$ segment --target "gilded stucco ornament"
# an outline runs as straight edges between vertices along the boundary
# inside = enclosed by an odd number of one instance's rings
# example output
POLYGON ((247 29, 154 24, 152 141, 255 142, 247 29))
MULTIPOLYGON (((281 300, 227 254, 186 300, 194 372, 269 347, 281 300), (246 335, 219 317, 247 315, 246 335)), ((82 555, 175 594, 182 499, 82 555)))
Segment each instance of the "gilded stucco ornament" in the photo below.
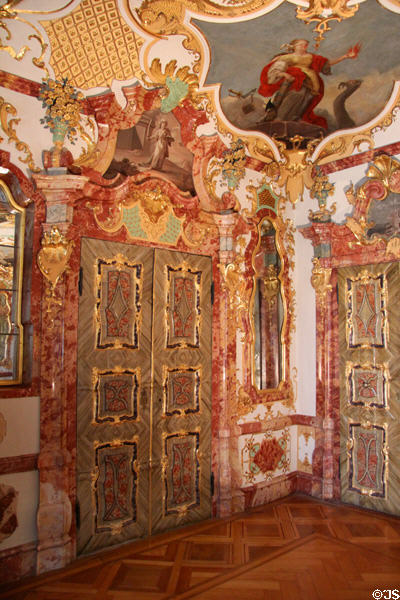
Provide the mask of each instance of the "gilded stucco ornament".
POLYGON ((247 159, 245 149, 245 145, 242 139, 231 141, 230 148, 222 152, 222 177, 226 182, 230 191, 232 191, 238 187, 245 174, 245 167, 247 159))
POLYGON ((312 221, 326 222, 331 220, 331 216, 336 212, 336 203, 332 204, 331 208, 327 208, 327 198, 334 194, 335 187, 334 184, 330 183, 327 176, 322 174, 320 167, 316 166, 312 187, 310 191, 310 197, 318 200, 319 209, 316 211, 309 210, 309 219, 312 221))
POLYGON ((232 263, 225 264, 219 264, 218 266, 223 278, 223 288, 229 292, 229 301, 230 309, 238 313, 241 311, 248 311, 249 291, 246 285, 246 281, 243 275, 243 269, 244 259, 241 255, 237 255, 232 263))
MULTIPOLYGON (((48 70, 45 66, 43 59, 47 46, 39 30, 30 22, 25 19, 21 18, 20 14, 26 13, 31 14, 36 11, 16 9, 16 6, 21 3, 22 0, 11 0, 0 7, 0 28, 4 33, 5 31, 6 41, 11 40, 12 36, 9 28, 6 24, 6 20, 22 23, 28 26, 35 32, 28 36, 28 40, 36 40, 40 45, 41 52, 39 56, 32 59, 32 63, 37 67, 44 70, 48 76, 48 70)), ((17 50, 0 40, 0 49, 6 52, 14 59, 21 61, 24 57, 26 52, 30 51, 30 47, 26 45, 22 46, 17 50)))
POLYGON ((47 308, 46 313, 51 314, 53 309, 62 304, 61 299, 57 298, 56 290, 56 286, 66 269, 73 249, 73 241, 67 239, 55 225, 50 231, 44 233, 41 242, 41 248, 38 253, 37 261, 40 271, 45 278, 48 284, 46 292, 47 308))
POLYGON ((303 200, 304 187, 311 188, 313 183, 312 170, 314 168, 310 158, 317 142, 309 142, 304 150, 301 146, 304 140, 301 136, 297 135, 290 139, 293 148, 287 148, 284 143, 278 142, 280 151, 283 158, 281 163, 280 176, 278 180, 278 184, 286 189, 286 195, 293 206, 299 201, 303 200))
POLYGON ((351 155, 356 148, 360 152, 360 147, 363 143, 371 150, 374 146, 372 132, 367 131, 362 133, 341 135, 323 144, 318 151, 318 155, 314 159, 313 163, 320 165, 340 159, 351 155))
POLYGON ((78 91, 65 78, 61 81, 47 79, 42 82, 38 98, 45 110, 44 117, 39 121, 52 132, 54 146, 48 151, 43 151, 43 161, 45 168, 52 167, 63 167, 71 165, 74 161, 72 154, 64 148, 64 142, 67 138, 73 145, 79 137, 88 145, 78 160, 79 164, 87 161, 89 156, 94 151, 94 123, 88 118, 88 125, 91 129, 93 136, 92 139, 81 125, 81 113, 83 106, 84 95, 78 91))
MULTIPOLYGON (((171 36, 183 36, 182 46, 190 52, 193 62, 191 70, 196 74, 202 73, 205 67, 204 47, 199 37, 198 30, 193 28, 186 16, 189 12, 193 15, 229 18, 237 16, 249 15, 273 4, 273 0, 224 0, 220 1, 200 0, 144 0, 137 9, 133 9, 128 2, 126 8, 134 23, 147 33, 156 38, 171 36)), ((152 44, 145 48, 144 57, 144 64, 146 65, 152 44)))
POLYGON ((358 4, 353 4, 349 7, 349 0, 310 0, 307 9, 300 5, 297 9, 297 18, 303 20, 306 24, 317 23, 313 31, 317 33, 315 47, 318 48, 326 33, 331 29, 329 23, 333 21, 339 22, 345 19, 352 17, 358 10, 358 4))
POLYGON ((332 286, 330 283, 332 269, 323 267, 322 266, 318 258, 314 258, 312 262, 313 262, 313 268, 311 278, 311 283, 316 293, 317 300, 321 307, 324 306, 327 294, 332 291, 332 286))
POLYGON ((352 184, 346 191, 346 197, 349 203, 355 207, 356 216, 346 217, 346 225, 352 232, 357 240, 357 244, 364 246, 384 244, 386 255, 390 255, 400 259, 400 237, 398 233, 397 215, 393 215, 394 221, 388 225, 391 233, 389 237, 375 233, 370 237, 369 230, 374 226, 374 222, 369 220, 369 209, 372 201, 379 202, 385 201, 389 193, 400 194, 400 163, 390 156, 380 155, 374 159, 367 172, 367 180, 356 191, 352 184), (360 207, 364 208, 360 215, 360 207))
POLYGON ((188 66, 181 67, 177 69, 177 60, 172 60, 166 65, 163 71, 160 59, 155 57, 152 62, 150 68, 151 84, 158 83, 163 85, 164 89, 164 93, 161 102, 161 111, 166 113, 171 111, 183 102, 184 98, 189 98, 192 103, 199 103, 200 97, 196 93, 198 89, 198 76, 192 72, 188 66))
POLYGON ((239 186, 245 175, 246 156, 245 145, 241 139, 231 141, 229 148, 223 151, 221 158, 213 156, 207 165, 207 172, 204 179, 208 194, 216 206, 220 206, 222 201, 221 196, 217 191, 217 186, 221 185, 221 183, 225 183, 228 187, 229 197, 234 210, 239 210, 240 206, 239 200, 234 192, 239 186))
MULTIPOLYGON (((40 172, 40 168, 35 165, 31 150, 27 144, 19 139, 15 130, 15 126, 19 124, 21 120, 20 118, 8 118, 17 115, 17 109, 9 103, 5 102, 4 98, 0 97, 0 118, 1 128, 8 137, 8 143, 14 142, 18 151, 24 152, 26 155, 25 157, 19 156, 18 159, 23 163, 27 164, 30 170, 35 173, 40 172)), ((5 138, 0 137, 0 143, 5 138)))

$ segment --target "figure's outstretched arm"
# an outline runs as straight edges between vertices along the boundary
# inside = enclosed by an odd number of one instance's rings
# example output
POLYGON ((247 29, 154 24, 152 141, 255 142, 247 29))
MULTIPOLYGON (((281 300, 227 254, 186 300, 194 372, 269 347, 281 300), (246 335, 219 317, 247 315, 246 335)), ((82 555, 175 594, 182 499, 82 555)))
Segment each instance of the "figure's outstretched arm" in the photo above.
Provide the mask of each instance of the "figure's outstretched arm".
POLYGON ((342 56, 328 61, 330 66, 332 66, 346 59, 353 59, 357 58, 358 55, 361 48, 361 45, 362 44, 358 43, 354 46, 349 48, 347 52, 342 56))

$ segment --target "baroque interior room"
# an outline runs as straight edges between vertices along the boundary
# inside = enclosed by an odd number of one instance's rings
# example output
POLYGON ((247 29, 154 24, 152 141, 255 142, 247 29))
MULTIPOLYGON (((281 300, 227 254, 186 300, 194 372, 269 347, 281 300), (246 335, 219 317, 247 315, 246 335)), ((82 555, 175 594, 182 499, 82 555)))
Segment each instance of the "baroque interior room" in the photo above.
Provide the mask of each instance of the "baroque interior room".
MULTIPOLYGON (((146 550, 153 536, 184 535, 197 523, 201 530, 214 518, 251 532, 263 510, 287 523, 285 515, 325 514, 353 507, 371 545, 373 524, 384 518, 396 553, 386 560, 399 572, 400 458, 396 451, 400 438, 400 323, 396 316, 400 281, 400 75, 399 2, 395 0, 309 0, 52 0, 2 0, 0 16, 0 580, 6 585, 44 574, 136 541, 146 550)), ((170 598, 174 574, 164 590, 136 598, 170 598)), ((251 539, 244 552, 248 563, 260 558, 251 539)), ((297 523, 296 543, 309 532, 304 521, 297 523)), ((65 598, 60 594, 28 598, 65 598)))

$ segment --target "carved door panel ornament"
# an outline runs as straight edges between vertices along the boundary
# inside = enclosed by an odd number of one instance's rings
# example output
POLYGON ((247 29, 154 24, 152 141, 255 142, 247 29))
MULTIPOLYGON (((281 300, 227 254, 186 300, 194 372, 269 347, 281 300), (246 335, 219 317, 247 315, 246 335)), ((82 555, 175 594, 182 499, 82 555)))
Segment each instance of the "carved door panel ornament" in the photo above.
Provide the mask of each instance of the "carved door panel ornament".
POLYGON ((82 242, 82 273, 78 336, 78 431, 77 488, 81 524, 78 534, 78 552, 84 553, 210 516, 210 429, 211 371, 210 258, 84 238, 82 242))
POLYGON ((400 461, 395 450, 400 432, 400 408, 396 400, 399 393, 399 374, 400 328, 396 312, 400 287, 400 271, 398 262, 359 267, 348 267, 339 269, 339 333, 340 379, 341 449, 341 479, 342 499, 346 502, 381 511, 399 514, 400 498, 400 461))

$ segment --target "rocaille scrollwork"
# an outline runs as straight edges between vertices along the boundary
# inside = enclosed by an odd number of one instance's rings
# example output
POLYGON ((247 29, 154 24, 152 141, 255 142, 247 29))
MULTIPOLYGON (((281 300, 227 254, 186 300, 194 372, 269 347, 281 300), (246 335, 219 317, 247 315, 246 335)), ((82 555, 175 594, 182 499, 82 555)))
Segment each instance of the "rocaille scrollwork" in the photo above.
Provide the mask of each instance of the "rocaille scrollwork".
POLYGON ((359 245, 366 246, 376 245, 385 249, 386 255, 393 256, 398 259, 400 255, 400 236, 397 222, 398 218, 396 211, 391 214, 391 222, 386 223, 383 232, 373 230, 375 224, 370 218, 370 210, 373 202, 379 203, 385 201, 389 194, 400 194, 400 163, 390 156, 380 155, 374 159, 367 172, 367 180, 356 189, 351 185, 346 191, 346 197, 349 203, 355 207, 352 216, 346 218, 346 226, 351 230, 359 245))
MULTIPOLYGON (((31 150, 27 143, 23 142, 18 138, 15 127, 20 122, 20 118, 9 118, 10 116, 14 117, 17 115, 17 111, 14 106, 9 103, 5 102, 4 98, 0 97, 0 118, 1 128, 8 137, 8 143, 14 142, 18 151, 24 152, 27 156, 23 157, 18 157, 21 162, 26 163, 31 171, 35 173, 40 172, 40 168, 35 165, 31 150)), ((0 143, 3 139, 0 136, 0 143)))

